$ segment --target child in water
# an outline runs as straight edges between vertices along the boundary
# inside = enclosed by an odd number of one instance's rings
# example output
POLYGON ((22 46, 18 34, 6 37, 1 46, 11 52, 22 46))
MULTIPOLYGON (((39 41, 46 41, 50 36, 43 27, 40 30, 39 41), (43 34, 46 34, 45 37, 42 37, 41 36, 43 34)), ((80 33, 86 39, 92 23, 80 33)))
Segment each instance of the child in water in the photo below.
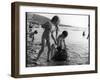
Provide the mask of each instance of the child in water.
POLYGON ((57 61, 65 61, 67 58, 67 50, 66 52, 67 47, 66 49, 65 39, 68 35, 68 32, 67 31, 63 31, 61 35, 58 36, 57 41, 57 49, 53 57, 52 56, 52 60, 57 61))
POLYGON ((65 49, 66 48, 65 39, 68 35, 68 32, 67 31, 63 31, 61 35, 58 36, 57 41, 57 46, 61 48, 61 49, 65 49))

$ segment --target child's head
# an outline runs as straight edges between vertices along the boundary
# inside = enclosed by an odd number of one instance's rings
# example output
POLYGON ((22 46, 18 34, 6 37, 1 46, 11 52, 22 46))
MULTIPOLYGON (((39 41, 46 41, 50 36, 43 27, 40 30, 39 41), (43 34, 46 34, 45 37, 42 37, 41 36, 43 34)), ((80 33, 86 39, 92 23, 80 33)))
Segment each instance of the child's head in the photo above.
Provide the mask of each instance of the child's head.
POLYGON ((67 31, 63 31, 62 34, 63 38, 66 38, 68 36, 68 32, 67 31))
POLYGON ((37 34, 38 33, 36 29, 34 32, 34 34, 37 34))
POLYGON ((51 21, 54 25, 58 25, 60 22, 60 21, 58 16, 54 16, 51 20, 51 21))

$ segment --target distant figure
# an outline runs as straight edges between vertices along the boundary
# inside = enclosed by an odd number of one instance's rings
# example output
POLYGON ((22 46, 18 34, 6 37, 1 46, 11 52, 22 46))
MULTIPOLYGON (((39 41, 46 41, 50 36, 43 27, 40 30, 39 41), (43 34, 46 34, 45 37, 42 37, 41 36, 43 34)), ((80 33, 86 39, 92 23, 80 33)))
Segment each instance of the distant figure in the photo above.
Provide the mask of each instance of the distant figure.
POLYGON ((85 32, 84 30, 82 35, 83 35, 84 38, 85 34, 85 32))
MULTIPOLYGON (((45 45, 45 43, 48 49, 47 56, 47 61, 49 61, 49 55, 51 50, 50 41, 50 33, 51 35, 51 36, 55 43, 56 43, 56 40, 54 36, 53 37, 53 32, 56 31, 56 32, 57 33, 58 33, 57 30, 58 31, 57 25, 59 24, 59 20, 58 16, 54 16, 51 21, 52 22, 47 21, 46 23, 42 25, 42 27, 44 30, 43 35, 42 33, 42 38, 41 45, 42 45, 37 57, 35 60, 36 61, 39 59, 44 50, 45 45)), ((56 35, 58 34, 55 35, 58 36, 56 35)))
POLYGON ((87 40, 89 38, 89 34, 88 33, 87 40))
POLYGON ((30 34, 30 38, 32 38, 32 43, 34 40, 34 35, 38 33, 36 29, 35 31, 30 34))
POLYGON ((66 46, 65 39, 68 35, 68 32, 67 31, 63 31, 61 35, 59 35, 59 37, 57 39, 57 50, 52 58, 52 60, 57 61, 65 61, 67 58, 67 53, 66 48, 67 50, 66 46))
POLYGON ((29 25, 29 32, 33 31, 32 30, 32 22, 30 22, 29 25))

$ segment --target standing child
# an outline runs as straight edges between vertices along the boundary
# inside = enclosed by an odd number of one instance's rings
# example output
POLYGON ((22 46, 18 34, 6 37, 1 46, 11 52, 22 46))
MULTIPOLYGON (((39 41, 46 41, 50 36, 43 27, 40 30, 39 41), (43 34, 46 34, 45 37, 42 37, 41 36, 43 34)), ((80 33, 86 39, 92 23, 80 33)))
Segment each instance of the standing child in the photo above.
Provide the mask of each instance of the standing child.
MULTIPOLYGON (((47 21, 44 25, 43 23, 42 27, 44 30, 43 35, 42 33, 42 38, 40 39, 42 39, 41 43, 42 45, 40 50, 38 54, 36 59, 34 60, 37 61, 39 59, 44 50, 45 45, 45 43, 48 49, 47 56, 47 61, 49 61, 49 57, 51 49, 50 42, 50 36, 51 36, 55 43, 56 43, 56 39, 53 34, 54 31, 56 31, 56 34, 58 30, 57 25, 59 24, 59 20, 58 16, 54 16, 49 23, 49 21, 47 21), (52 35, 50 35, 50 34, 51 34, 52 35)), ((57 37, 57 34, 56 35, 57 37)))

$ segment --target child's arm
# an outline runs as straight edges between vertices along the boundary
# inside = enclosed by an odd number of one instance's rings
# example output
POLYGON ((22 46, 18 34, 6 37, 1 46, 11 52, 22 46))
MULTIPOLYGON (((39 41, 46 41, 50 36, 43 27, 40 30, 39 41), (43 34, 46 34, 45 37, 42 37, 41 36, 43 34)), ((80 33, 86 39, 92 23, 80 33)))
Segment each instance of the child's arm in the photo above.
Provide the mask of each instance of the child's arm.
POLYGON ((49 22, 47 22, 41 25, 43 26, 40 27, 44 28, 49 27, 49 22))
POLYGON ((57 44, 56 40, 53 35, 53 31, 51 31, 51 36, 57 46, 57 44))
POLYGON ((65 40, 63 40, 64 44, 64 49, 67 49, 68 50, 67 46, 65 42, 65 40))

